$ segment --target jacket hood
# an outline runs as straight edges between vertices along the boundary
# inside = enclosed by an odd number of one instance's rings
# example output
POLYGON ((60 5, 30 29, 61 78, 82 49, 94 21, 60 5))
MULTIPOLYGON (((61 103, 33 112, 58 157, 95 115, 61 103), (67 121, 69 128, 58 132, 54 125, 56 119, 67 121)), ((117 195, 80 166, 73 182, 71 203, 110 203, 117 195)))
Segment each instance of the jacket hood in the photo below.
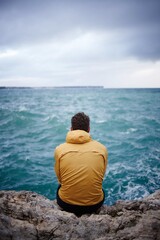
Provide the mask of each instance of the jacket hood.
POLYGON ((89 133, 85 131, 81 130, 71 130, 73 131, 69 131, 66 137, 66 142, 68 143, 77 144, 81 144, 91 141, 91 137, 89 133))

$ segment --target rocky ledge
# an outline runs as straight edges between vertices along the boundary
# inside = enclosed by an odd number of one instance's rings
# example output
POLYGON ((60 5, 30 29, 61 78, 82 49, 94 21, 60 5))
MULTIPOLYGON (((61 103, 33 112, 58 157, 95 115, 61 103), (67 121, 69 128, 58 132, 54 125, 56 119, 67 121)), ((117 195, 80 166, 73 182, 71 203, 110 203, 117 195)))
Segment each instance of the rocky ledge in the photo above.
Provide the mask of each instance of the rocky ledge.
POLYGON ((115 240, 125 240, 129 239, 144 240, 160 240, 160 189, 153 194, 141 200, 127 201, 118 201, 114 206, 104 206, 100 209, 99 213, 82 215, 81 217, 76 217, 73 213, 68 213, 59 209, 55 202, 33 192, 22 191, 18 192, 14 191, 0 191, 0 239, 5 240, 20 240, 45 239, 52 240, 50 239, 80 240, 84 239, 115 240))

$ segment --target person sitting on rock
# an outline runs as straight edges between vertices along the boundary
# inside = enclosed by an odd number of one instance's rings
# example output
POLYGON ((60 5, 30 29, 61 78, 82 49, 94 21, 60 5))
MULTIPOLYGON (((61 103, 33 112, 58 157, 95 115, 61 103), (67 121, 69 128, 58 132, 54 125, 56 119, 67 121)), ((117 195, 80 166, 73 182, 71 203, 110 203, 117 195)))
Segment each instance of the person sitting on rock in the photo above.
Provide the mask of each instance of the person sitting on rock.
POLYGON ((90 131, 90 121, 89 117, 82 112, 80 112, 73 116, 71 120, 71 130, 67 134, 66 138, 66 142, 56 147, 54 152, 55 162, 55 171, 60 185, 57 190, 57 196, 56 196, 58 205, 65 211, 74 213, 77 215, 81 215, 87 213, 92 213, 97 211, 101 207, 104 202, 105 198, 105 194, 102 188, 102 184, 108 161, 108 155, 106 147, 100 143, 92 139, 89 133, 90 131))

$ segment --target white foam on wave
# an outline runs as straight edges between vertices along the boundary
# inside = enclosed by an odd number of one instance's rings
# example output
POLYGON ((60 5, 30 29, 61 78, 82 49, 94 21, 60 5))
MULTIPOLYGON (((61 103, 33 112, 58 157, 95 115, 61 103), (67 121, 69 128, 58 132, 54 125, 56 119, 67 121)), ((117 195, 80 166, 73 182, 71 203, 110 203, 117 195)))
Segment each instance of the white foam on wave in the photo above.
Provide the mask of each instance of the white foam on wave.
POLYGON ((41 120, 45 122, 55 119, 56 119, 56 115, 54 114, 50 115, 49 115, 43 119, 41 120))
POLYGON ((96 123, 105 123, 107 121, 105 120, 101 119, 103 120, 96 120, 96 123))
POLYGON ((43 119, 41 120, 45 122, 51 119, 51 118, 52 117, 48 116, 43 119))
POLYGON ((129 200, 138 199, 145 197, 148 195, 149 195, 149 193, 145 187, 146 186, 139 185, 135 185, 131 182, 130 181, 127 187, 126 185, 126 189, 125 192, 124 192, 122 197, 129 200))
POLYGON ((24 106, 20 106, 18 110, 19 112, 23 112, 29 110, 24 106))
POLYGON ((128 128, 130 129, 126 129, 128 130, 124 132, 120 132, 123 134, 127 134, 127 135, 137 131, 137 129, 135 128, 128 128))
POLYGON ((115 162, 117 163, 108 164, 108 174, 111 170, 112 173, 113 171, 115 175, 121 173, 122 173, 122 172, 127 170, 127 171, 135 169, 130 165, 129 164, 122 162, 124 163, 119 162, 115 162))

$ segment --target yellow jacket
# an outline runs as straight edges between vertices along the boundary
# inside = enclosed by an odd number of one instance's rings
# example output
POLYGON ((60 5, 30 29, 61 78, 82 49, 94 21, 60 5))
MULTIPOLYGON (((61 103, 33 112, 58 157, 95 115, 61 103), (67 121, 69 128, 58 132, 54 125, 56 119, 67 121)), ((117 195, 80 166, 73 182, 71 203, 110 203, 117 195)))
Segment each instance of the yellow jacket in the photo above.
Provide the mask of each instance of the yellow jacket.
POLYGON ((82 130, 76 130, 72 131, 69 131, 66 137, 66 143, 61 144, 56 148, 54 153, 55 161, 55 170, 58 180, 61 185, 61 187, 59 191, 59 195, 62 200, 67 203, 76 205, 87 206, 96 204, 103 200, 102 182, 106 170, 108 155, 106 147, 100 143, 91 139, 90 134, 82 130))

